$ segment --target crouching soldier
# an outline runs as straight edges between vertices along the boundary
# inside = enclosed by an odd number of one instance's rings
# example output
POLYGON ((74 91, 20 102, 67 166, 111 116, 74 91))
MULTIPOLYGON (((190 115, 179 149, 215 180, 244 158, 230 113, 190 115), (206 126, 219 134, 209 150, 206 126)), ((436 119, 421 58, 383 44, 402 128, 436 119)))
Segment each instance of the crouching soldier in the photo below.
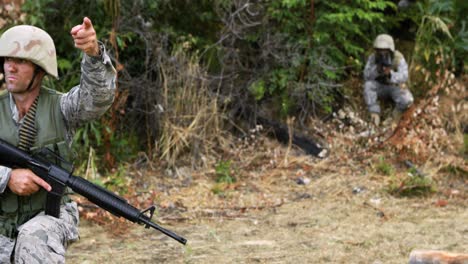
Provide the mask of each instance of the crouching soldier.
POLYGON ((375 51, 368 58, 364 71, 364 98, 368 108, 372 122, 377 127, 380 123, 380 115, 381 111, 378 99, 391 99, 395 106, 394 113, 394 117, 399 117, 401 113, 405 111, 413 102, 413 96, 407 88, 406 82, 408 78, 408 66, 402 54, 395 49, 393 38, 389 35, 385 34, 380 34, 375 40, 373 46, 375 51))

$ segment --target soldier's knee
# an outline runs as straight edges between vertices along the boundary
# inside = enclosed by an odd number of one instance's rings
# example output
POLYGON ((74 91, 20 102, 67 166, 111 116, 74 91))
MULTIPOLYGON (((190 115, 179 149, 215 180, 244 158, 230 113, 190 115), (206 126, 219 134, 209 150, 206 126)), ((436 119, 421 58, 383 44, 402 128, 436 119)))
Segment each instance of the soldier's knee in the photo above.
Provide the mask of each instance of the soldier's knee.
POLYGON ((404 111, 410 107, 413 103, 413 99, 412 97, 410 98, 404 98, 400 100, 396 103, 396 108, 401 111, 404 111))
POLYGON ((65 247, 62 243, 60 237, 56 234, 48 232, 44 229, 38 229, 34 230, 30 229, 24 229, 19 232, 16 243, 14 258, 16 263, 35 263, 39 264, 44 263, 65 263, 65 247))
POLYGON ((22 246, 27 247, 32 244, 44 244, 47 242, 47 238, 48 236, 47 231, 37 226, 33 226, 33 224, 31 227, 23 225, 19 230, 17 238, 17 244, 16 242, 17 247, 21 245, 22 246))
POLYGON ((365 81, 364 86, 364 91, 365 93, 371 91, 375 91, 377 89, 377 85, 378 85, 376 81, 372 80, 367 80, 369 81, 365 81))

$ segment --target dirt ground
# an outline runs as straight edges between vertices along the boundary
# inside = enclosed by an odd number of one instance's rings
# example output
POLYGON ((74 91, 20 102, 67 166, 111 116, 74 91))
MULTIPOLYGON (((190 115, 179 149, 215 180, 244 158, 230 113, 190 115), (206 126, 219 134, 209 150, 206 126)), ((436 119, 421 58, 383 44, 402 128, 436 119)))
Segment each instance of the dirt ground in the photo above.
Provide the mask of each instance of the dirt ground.
POLYGON ((116 228, 121 228, 122 224, 113 227, 97 225, 86 220, 81 223, 81 239, 70 247, 67 253, 67 263, 273 263, 407 263, 412 249, 432 249, 456 252, 468 252, 468 220, 467 200, 468 188, 466 175, 449 176, 435 170, 433 165, 423 169, 440 181, 437 192, 428 196, 409 198, 392 196, 384 189, 389 176, 380 175, 371 168, 352 161, 337 163, 333 156, 323 160, 299 156, 290 159, 287 165, 277 166, 275 170, 251 170, 233 189, 225 189, 224 195, 214 194, 212 190, 215 183, 208 173, 194 174, 190 184, 176 186, 179 180, 165 180, 159 185, 172 186, 170 190, 160 194, 158 203, 161 210, 157 219, 159 224, 186 238, 189 242, 185 246, 155 230, 136 225, 123 225, 127 232, 122 235, 114 235, 116 228), (310 179, 306 184, 298 184, 297 178, 310 179))
POLYGON ((369 263, 374 264, 408 263, 410 252, 415 249, 442 250, 451 252, 468 253, 468 193, 467 135, 459 128, 468 122, 467 103, 457 95, 466 94, 466 87, 459 84, 459 90, 453 90, 455 101, 432 97, 421 101, 402 116, 395 130, 378 131, 372 135, 362 132, 370 126, 352 111, 338 113, 333 121, 324 128, 324 124, 311 128, 312 134, 323 135, 331 154, 323 159, 310 156, 295 148, 264 137, 252 137, 250 142, 238 142, 225 148, 224 156, 231 161, 228 174, 237 180, 233 183, 223 184, 216 181, 217 172, 213 162, 203 170, 192 171, 189 166, 170 171, 157 171, 158 166, 135 168, 128 173, 140 198, 130 202, 139 204, 138 209, 153 203, 157 205, 157 215, 152 220, 186 238, 189 242, 185 246, 155 230, 109 218, 110 223, 102 225, 106 218, 96 221, 96 212, 82 210, 81 239, 67 250, 67 263, 369 263), (411 159, 422 174, 418 176, 404 165, 404 159, 411 159), (433 184, 421 195, 418 188, 421 183, 416 176, 433 184), (398 191, 404 190, 417 195, 403 197, 398 191), (378 147, 380 142, 390 142, 387 147, 378 147))

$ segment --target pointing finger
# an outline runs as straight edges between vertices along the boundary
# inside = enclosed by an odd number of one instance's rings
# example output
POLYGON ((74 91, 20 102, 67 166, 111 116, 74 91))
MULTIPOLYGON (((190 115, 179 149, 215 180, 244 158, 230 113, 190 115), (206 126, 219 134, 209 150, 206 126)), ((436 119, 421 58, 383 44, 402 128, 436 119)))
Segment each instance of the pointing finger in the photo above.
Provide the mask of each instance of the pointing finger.
POLYGON ((84 17, 83 21, 83 25, 85 29, 88 29, 92 27, 92 23, 90 19, 88 17, 84 17))

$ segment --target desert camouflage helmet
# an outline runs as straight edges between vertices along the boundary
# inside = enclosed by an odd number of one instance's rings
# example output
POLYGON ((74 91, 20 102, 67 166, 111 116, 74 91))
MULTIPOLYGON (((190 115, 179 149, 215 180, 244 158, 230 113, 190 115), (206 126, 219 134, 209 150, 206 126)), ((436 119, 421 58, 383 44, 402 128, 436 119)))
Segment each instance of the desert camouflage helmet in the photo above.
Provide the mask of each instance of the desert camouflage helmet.
POLYGON ((387 34, 381 34, 377 36, 374 42, 374 48, 379 49, 389 49, 393 52, 395 52, 395 47, 393 38, 389 35, 387 34))
POLYGON ((48 74, 58 79, 56 52, 54 42, 48 33, 41 29, 33 26, 25 25, 19 25, 11 28, 4 32, 0 38, 0 57, 9 57, 25 59, 30 61, 44 69, 48 74))

